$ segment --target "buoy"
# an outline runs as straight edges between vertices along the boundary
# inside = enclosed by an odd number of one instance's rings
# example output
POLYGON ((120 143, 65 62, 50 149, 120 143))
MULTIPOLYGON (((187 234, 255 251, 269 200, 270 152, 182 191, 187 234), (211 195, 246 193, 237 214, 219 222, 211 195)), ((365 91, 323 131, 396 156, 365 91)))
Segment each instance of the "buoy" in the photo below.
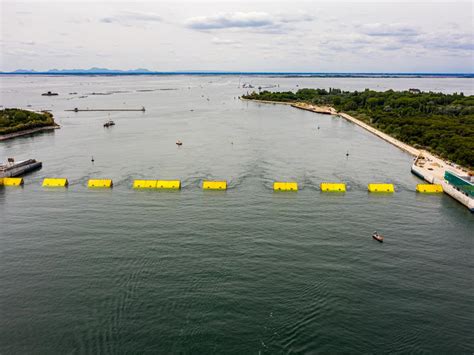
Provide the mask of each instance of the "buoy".
POLYGON ((94 162, 95 161, 93 155, 91 158, 91 162, 94 162))

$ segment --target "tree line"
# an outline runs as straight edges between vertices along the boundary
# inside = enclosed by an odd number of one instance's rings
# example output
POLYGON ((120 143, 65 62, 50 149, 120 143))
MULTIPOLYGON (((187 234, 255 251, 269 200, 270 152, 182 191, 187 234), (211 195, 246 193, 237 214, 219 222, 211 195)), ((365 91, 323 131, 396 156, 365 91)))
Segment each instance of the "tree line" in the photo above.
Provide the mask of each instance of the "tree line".
POLYGON ((53 117, 51 113, 47 112, 38 113, 26 110, 18 109, 2 109, 0 112, 0 134, 5 134, 17 132, 34 128, 47 126, 51 126, 55 125, 53 117))

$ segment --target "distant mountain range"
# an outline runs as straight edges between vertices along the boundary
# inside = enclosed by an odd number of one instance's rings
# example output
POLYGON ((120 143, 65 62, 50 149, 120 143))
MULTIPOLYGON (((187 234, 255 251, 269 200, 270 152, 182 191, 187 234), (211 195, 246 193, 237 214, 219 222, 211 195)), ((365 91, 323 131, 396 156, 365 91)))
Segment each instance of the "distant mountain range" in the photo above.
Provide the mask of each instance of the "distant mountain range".
POLYGON ((251 75, 289 77, 370 77, 382 78, 385 77, 445 77, 470 78, 474 78, 474 73, 372 73, 342 72, 338 73, 320 72, 274 72, 270 71, 264 72, 249 72, 229 71, 207 70, 208 71, 198 70, 168 71, 152 71, 141 68, 129 70, 125 70, 102 68, 94 67, 89 69, 52 69, 44 71, 38 71, 30 69, 18 69, 10 72, 0 71, 0 74, 19 75, 243 75, 247 76, 251 75))

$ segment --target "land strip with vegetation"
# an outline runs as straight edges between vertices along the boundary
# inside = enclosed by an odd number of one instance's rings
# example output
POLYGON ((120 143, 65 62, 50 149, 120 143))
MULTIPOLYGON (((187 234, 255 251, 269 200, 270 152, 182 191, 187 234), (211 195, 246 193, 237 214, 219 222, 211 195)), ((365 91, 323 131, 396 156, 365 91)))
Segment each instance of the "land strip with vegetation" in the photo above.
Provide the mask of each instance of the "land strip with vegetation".
POLYGON ((0 135, 2 135, 24 131, 36 128, 51 126, 56 126, 52 113, 46 112, 39 113, 31 111, 10 108, 12 109, 4 109, 0 110, 0 135))
POLYGON ((462 93, 448 94, 429 92, 420 92, 416 90, 406 91, 396 91, 390 90, 383 92, 370 90, 349 92, 330 88, 329 90, 323 89, 301 89, 295 92, 274 92, 264 91, 241 96, 245 99, 285 102, 303 102, 320 106, 330 106, 338 111, 346 113, 403 142, 411 145, 416 148, 424 149, 468 168, 474 168, 474 96, 466 96, 462 93))

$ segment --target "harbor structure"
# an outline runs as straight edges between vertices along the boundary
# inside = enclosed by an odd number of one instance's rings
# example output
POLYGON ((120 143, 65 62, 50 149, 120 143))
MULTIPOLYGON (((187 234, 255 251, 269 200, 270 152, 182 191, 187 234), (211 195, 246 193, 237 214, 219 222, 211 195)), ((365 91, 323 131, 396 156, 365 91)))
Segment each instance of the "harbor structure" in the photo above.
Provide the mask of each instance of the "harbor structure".
POLYGON ((421 154, 415 159, 411 169, 412 173, 431 184, 436 184, 441 186, 444 192, 464 205, 472 212, 474 212, 474 186, 471 174, 464 174, 454 166, 449 166, 443 161, 432 156, 427 157, 423 154, 421 154))
POLYGON ((38 169, 42 167, 42 162, 39 162, 34 159, 30 159, 16 162, 13 158, 8 158, 6 163, 0 165, 0 178, 16 177, 24 174, 30 171, 38 169))

